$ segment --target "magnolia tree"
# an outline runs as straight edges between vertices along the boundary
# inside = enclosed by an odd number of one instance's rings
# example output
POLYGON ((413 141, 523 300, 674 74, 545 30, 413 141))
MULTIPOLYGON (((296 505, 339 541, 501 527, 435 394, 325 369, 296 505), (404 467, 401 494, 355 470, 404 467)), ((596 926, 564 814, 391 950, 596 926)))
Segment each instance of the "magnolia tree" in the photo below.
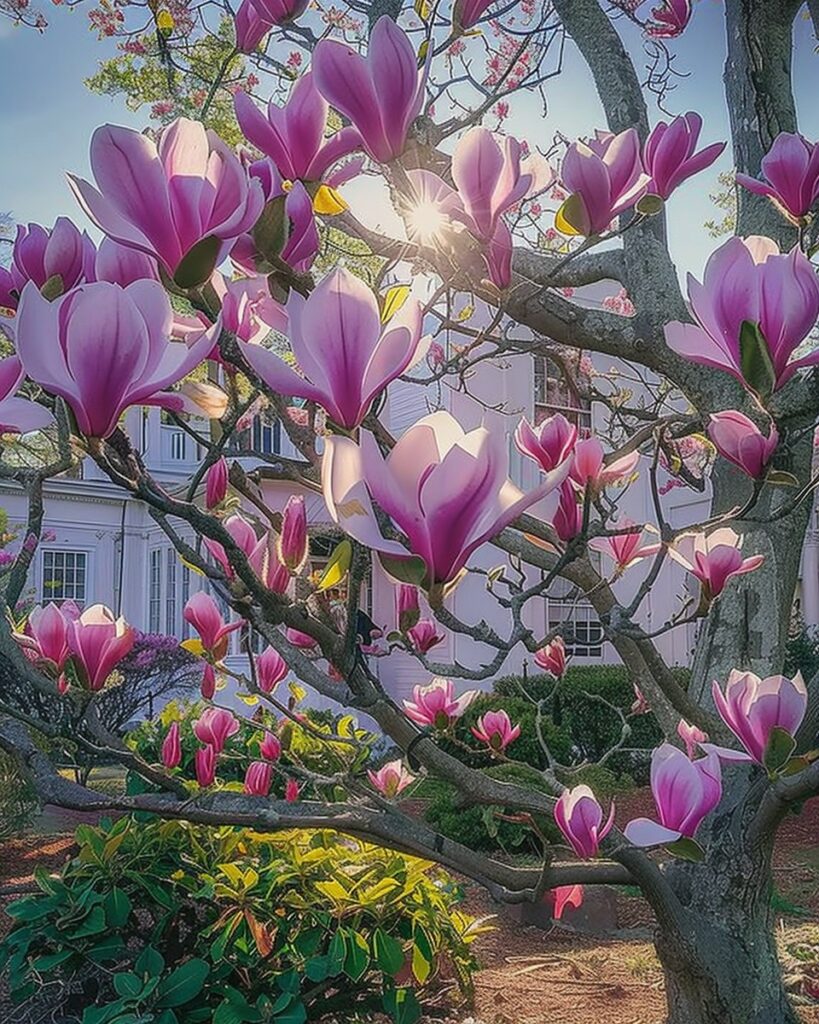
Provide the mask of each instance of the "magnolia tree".
MULTIPOLYGON (((726 97, 737 176, 737 235, 718 247, 683 295, 667 246, 664 212, 678 185, 714 163, 726 143, 700 144, 703 121, 694 111, 650 124, 647 101, 623 38, 642 34, 653 63, 647 91, 666 98, 671 49, 692 18, 691 0, 667 0, 643 14, 639 0, 603 6, 596 0, 445 5, 353 4, 348 15, 315 13, 301 0, 245 0, 228 29, 227 60, 196 66, 202 118, 175 118, 154 134, 105 124, 90 139, 93 182, 69 176, 75 199, 105 237, 97 248, 68 218, 20 229, 0 289, 10 353, 0 364, 3 474, 26 490, 30 511, 20 551, 4 558, 2 655, 13 672, 0 697, 0 747, 18 760, 44 800, 82 809, 121 809, 264 831, 324 826, 437 861, 482 883, 499 902, 539 901, 586 882, 639 886, 654 911, 671 1024, 794 1024, 776 958, 771 909, 771 855, 779 823, 819 791, 819 682, 779 675, 812 496, 818 353, 807 343, 819 315, 813 212, 819 193, 819 147, 798 134, 790 77, 791 36, 800 0, 726 0, 726 97), (181 556, 208 581, 185 606, 208 708, 196 723, 195 778, 183 773, 178 725, 168 729, 160 763, 149 765, 106 729, 99 711, 134 643, 134 629, 105 608, 38 607, 22 622, 16 612, 43 526, 45 481, 87 457, 147 508, 181 556), (559 694, 569 625, 538 635, 527 612, 567 581, 590 602, 638 692, 617 747, 627 746, 630 715, 652 710, 666 739, 650 756, 655 815, 624 822, 545 747, 547 770, 518 765, 513 782, 471 765, 482 748, 488 765, 512 762, 520 726, 503 710, 482 715, 470 734, 458 722, 471 697, 466 681, 489 680, 521 649, 554 679, 551 695, 536 701, 538 727, 559 694), (218 686, 226 674, 291 728, 315 728, 276 688, 290 671, 325 700, 374 720, 402 757, 362 767, 358 740, 339 725, 332 748, 350 751, 349 768, 324 775, 289 766, 284 800, 269 796, 287 730, 271 727, 246 756, 245 792, 220 785, 220 760, 240 725, 218 686), (525 493, 509 481, 507 438, 489 426, 467 431, 434 397, 471 390, 483 364, 498 361, 524 373, 533 355, 557 365, 567 391, 600 409, 598 435, 585 437, 562 415, 517 425, 514 441, 539 478, 525 493), (447 780, 465 805, 496 807, 526 823, 552 815, 566 843, 543 849, 539 867, 513 866, 467 848, 403 812, 394 799, 422 775, 447 780), (584 139, 530 137, 527 145, 501 129, 515 103, 533 111, 569 40, 585 58, 608 123, 577 126, 584 139), (206 453, 186 488, 172 491, 154 479, 121 423, 129 407, 163 407, 206 453), (115 758, 146 781, 141 795, 109 797, 58 775, 35 735, 58 737, 68 721, 77 746, 115 758), (259 454, 256 470, 225 459, 237 435, 263 407, 287 431, 295 457, 259 454), (660 629, 646 630, 641 612, 670 559, 685 567, 693 593, 660 629), (395 627, 381 638, 359 605, 363 582, 375 564, 396 583, 395 627), (395 438, 381 415, 391 383, 412 381, 432 411, 395 438), (680 687, 654 640, 695 622, 699 634, 690 687, 680 687), (380 685, 372 657, 401 651, 418 659, 413 699, 399 703, 380 685), (674 529, 664 506, 669 474, 672 484, 710 490, 709 518, 674 529), (361 176, 395 213, 394 238, 338 189, 361 176), (479 666, 436 662, 434 648, 447 632, 472 638, 491 655, 479 666), (631 523, 619 510, 624 484, 641 475, 653 498, 653 523, 631 523), (244 142, 238 151, 203 123, 214 103, 232 102, 244 142), (229 635, 240 628, 255 639, 244 674, 225 666, 229 635), (581 352, 614 358, 627 385, 595 381, 581 352), (472 573, 487 583, 483 600, 456 616, 453 595, 472 573), (573 290, 606 281, 620 294, 591 309, 573 290), (331 554, 323 574, 308 573, 309 545, 320 539, 331 554), (627 604, 612 583, 633 571, 643 573, 627 604), (474 554, 493 545, 502 569, 481 569, 474 554), (308 522, 307 494, 322 495, 327 514, 308 522), (272 508, 269 486, 293 497, 272 508)), ((173 17, 154 44, 174 66, 173 17)), ((171 109, 191 77, 174 72, 171 109)))

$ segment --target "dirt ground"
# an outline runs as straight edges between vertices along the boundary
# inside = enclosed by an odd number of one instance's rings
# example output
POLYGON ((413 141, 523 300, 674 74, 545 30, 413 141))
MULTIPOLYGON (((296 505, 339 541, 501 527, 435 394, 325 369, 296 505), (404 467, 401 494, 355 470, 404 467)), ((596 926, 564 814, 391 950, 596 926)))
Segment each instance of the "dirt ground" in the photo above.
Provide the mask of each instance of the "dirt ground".
MULTIPOLYGON (((511 912, 494 904, 478 886, 466 884, 467 909, 476 916, 495 915, 494 930, 478 939, 475 947, 482 966, 476 977, 475 1007, 441 1014, 457 1024, 626 1024, 663 1024, 664 998, 661 970, 649 940, 652 914, 641 898, 619 894, 616 901, 617 928, 632 930, 636 938, 584 936, 557 926, 550 931, 521 924, 511 912)), ((775 856, 779 945, 787 982, 805 1024, 819 1024, 819 988, 819 799, 807 804, 801 816, 790 819, 782 829, 775 856)), ((0 887, 30 881, 36 864, 56 871, 72 851, 71 835, 39 836, 7 843, 0 852, 0 887)), ((640 791, 621 800, 622 820, 649 809, 650 797, 640 791)), ((5 1008, 0 988, 0 1022, 14 1024, 13 1011, 5 1008)), ((0 935, 5 929, 1 910, 8 897, 0 900, 0 935)))

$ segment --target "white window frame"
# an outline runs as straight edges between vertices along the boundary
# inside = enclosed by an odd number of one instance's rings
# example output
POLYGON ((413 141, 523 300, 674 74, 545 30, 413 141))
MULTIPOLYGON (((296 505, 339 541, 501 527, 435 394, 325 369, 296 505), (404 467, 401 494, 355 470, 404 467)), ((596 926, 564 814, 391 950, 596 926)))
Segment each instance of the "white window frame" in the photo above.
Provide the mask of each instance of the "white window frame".
POLYGON ((49 546, 41 548, 39 563, 39 581, 38 592, 40 596, 40 603, 45 604, 52 602, 61 603, 67 600, 74 600, 81 607, 88 607, 93 603, 92 596, 92 563, 93 553, 91 549, 80 546, 64 547, 49 546), (53 588, 46 588, 46 582, 50 578, 46 566, 47 557, 81 555, 84 559, 84 594, 81 600, 71 596, 55 597, 53 588))

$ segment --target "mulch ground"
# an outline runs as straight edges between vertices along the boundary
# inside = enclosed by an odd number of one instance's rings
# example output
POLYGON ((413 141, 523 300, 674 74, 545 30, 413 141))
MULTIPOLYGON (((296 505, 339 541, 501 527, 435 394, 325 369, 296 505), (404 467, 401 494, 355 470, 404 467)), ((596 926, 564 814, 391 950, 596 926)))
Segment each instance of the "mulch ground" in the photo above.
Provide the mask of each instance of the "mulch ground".
MULTIPOLYGON (((475 976, 475 1007, 442 1014, 449 1020, 465 1024, 625 1024, 663 1024, 665 1004, 661 971, 652 946, 640 933, 638 938, 605 938, 574 933, 558 926, 549 931, 523 925, 508 909, 497 906, 480 887, 466 883, 466 909, 477 916, 494 915, 494 930, 477 939, 475 948, 483 968, 475 976)), ((819 976, 819 798, 806 804, 801 815, 789 818, 781 828, 775 857, 776 891, 785 902, 778 930, 785 972, 796 998, 804 1000, 805 976, 819 976), (817 962, 808 964, 792 954, 800 944, 814 949, 817 962)), ((0 851, 0 887, 28 883, 37 864, 56 872, 73 851, 71 835, 48 836, 34 836, 6 843, 0 851)), ((616 903, 617 926, 621 929, 651 928, 651 911, 641 898, 618 895, 616 903)), ((650 794, 640 791, 620 797, 618 819, 622 821, 652 811, 650 794)), ((798 1007, 804 1024, 819 1024, 819 1004, 804 1004, 798 1007)), ((4 1004, 0 986, 0 1022, 14 1024, 13 1010, 4 1004)), ((11 897, 0 899, 0 936, 8 923, 1 908, 11 897)), ((382 1018, 374 1017, 371 1024, 380 1024, 382 1018)))

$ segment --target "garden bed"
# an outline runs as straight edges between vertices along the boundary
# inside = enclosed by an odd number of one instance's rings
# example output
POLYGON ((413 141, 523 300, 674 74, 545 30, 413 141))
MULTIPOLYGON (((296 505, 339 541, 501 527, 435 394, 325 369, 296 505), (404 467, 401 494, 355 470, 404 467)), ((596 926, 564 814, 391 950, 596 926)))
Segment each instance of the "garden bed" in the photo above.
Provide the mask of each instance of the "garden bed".
MULTIPOLYGON (((440 1009, 441 1018, 461 1024, 545 1024, 600 1024, 662 1024, 664 1012, 662 974, 652 946, 644 936, 651 923, 651 913, 641 898, 618 892, 616 899, 616 924, 623 934, 606 937, 578 934, 563 927, 546 930, 521 924, 511 909, 497 906, 479 886, 465 882, 468 912, 481 916, 494 913, 496 929, 480 938, 476 947, 482 967, 475 977, 475 1007, 458 1011, 440 1009)), ((819 799, 806 804, 802 814, 787 821, 780 832, 775 860, 779 923, 778 936, 787 984, 798 1000, 807 1000, 810 985, 819 985, 819 799)), ((6 843, 0 851, 0 887, 30 883, 36 865, 55 872, 71 853, 73 842, 70 834, 29 836, 6 843)), ((619 799, 623 819, 648 810, 646 792, 638 791, 619 799)), ((819 1024, 819 1005, 806 1002, 798 1008, 804 1024, 819 1024)), ((4 1001, 4 988, 0 986, 0 1021, 16 1024, 14 1010, 4 1001)), ((13 896, 0 899, 0 932, 4 934, 7 923, 1 909, 13 896)), ((378 1015, 367 1019, 374 1024, 387 1020, 378 1015)))

